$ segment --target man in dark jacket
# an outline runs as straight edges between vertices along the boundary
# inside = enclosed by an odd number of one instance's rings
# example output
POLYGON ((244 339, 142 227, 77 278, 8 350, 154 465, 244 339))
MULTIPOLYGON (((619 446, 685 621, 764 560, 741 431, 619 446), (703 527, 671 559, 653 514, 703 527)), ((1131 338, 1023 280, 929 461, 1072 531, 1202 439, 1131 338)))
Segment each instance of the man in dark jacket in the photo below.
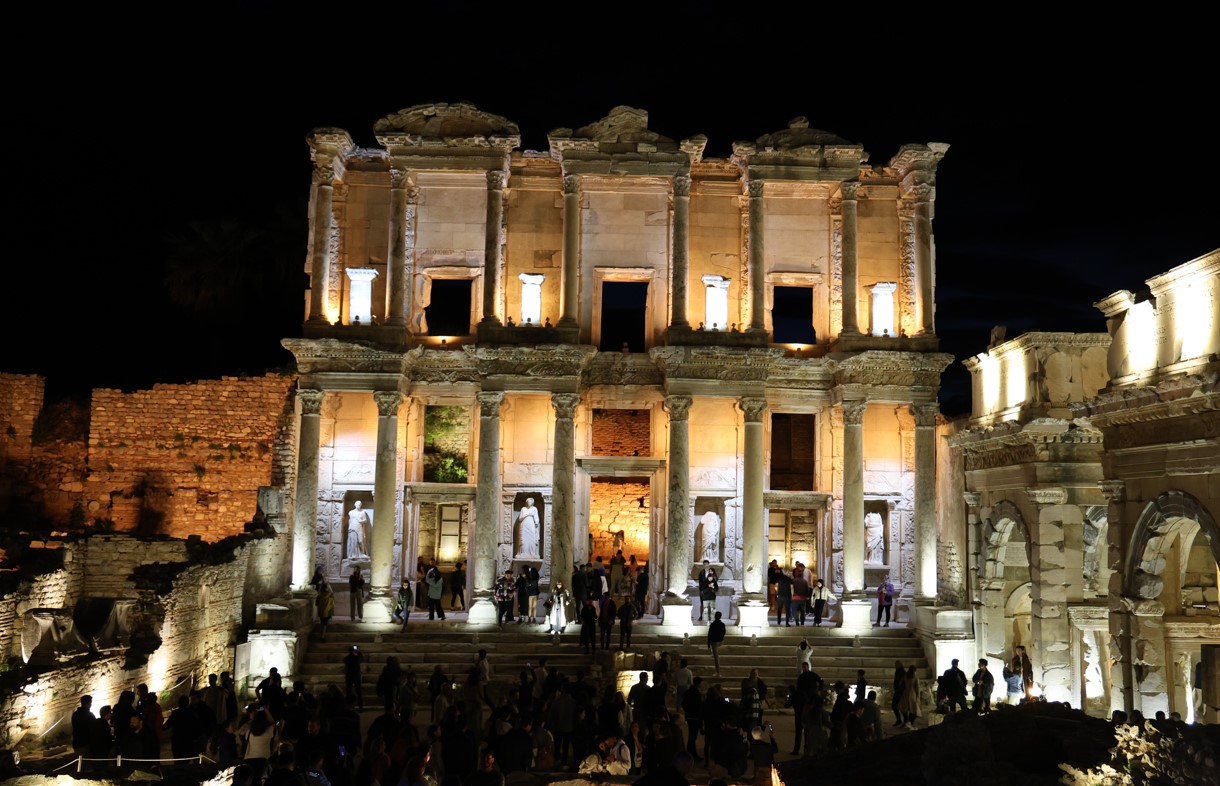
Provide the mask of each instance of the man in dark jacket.
POLYGON ((783 569, 777 566, 773 575, 776 592, 777 606, 776 610, 777 618, 777 625, 791 626, 791 619, 792 593, 793 579, 785 573, 783 569))
POLYGON ((713 656, 716 676, 720 676, 719 655, 719 649, 725 639, 726 633, 726 627, 722 620, 722 613, 716 610, 713 622, 709 626, 707 637, 707 645, 713 656))
POLYGON ((635 603, 630 599, 625 599, 618 612, 620 621, 620 649, 630 649, 631 645, 631 635, 633 623, 637 616, 637 609, 635 603))
POLYGON ((949 713, 958 708, 962 710, 967 709, 967 691, 968 681, 964 671, 959 668, 959 659, 952 659, 951 667, 944 672, 941 682, 949 713))
POLYGON ((582 603, 579 613, 579 618, 581 623, 580 636, 580 644, 585 655, 592 655, 596 647, 596 637, 598 621, 597 608, 593 601, 587 599, 582 603))
POLYGON ((601 638, 601 648, 604 650, 609 648, 611 639, 612 631, 618 612, 618 606, 610 593, 605 593, 599 616, 601 638))

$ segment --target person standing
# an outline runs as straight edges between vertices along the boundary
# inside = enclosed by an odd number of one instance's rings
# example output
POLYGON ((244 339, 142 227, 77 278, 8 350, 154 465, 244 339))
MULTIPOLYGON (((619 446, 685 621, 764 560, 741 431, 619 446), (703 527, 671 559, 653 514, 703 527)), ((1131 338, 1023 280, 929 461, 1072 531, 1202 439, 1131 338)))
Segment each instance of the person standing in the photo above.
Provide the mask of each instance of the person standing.
POLYGON ((396 612, 401 621, 401 632, 406 632, 408 624, 410 611, 414 601, 413 594, 409 579, 403 576, 396 598, 396 612))
POLYGON ((776 575, 781 569, 778 564, 778 560, 772 559, 768 566, 768 600, 769 608, 779 615, 781 611, 777 604, 778 602, 776 575))
POLYGON ((707 645, 713 656, 715 671, 716 676, 720 676, 719 649, 725 640, 726 632, 726 627, 722 620, 722 612, 716 611, 713 620, 709 626, 707 637, 707 645))
POLYGON ((638 615, 636 606, 634 600, 629 598, 625 599, 618 611, 620 623, 620 649, 630 649, 631 645, 631 636, 633 624, 638 615))
POLYGON ((506 569, 503 574, 496 581, 493 589, 498 611, 498 624, 502 626, 506 622, 513 622, 513 603, 515 587, 511 569, 506 569))
POLYGON ((540 593, 540 576, 539 572, 535 566, 528 564, 523 568, 526 578, 527 610, 530 623, 537 623, 537 610, 538 600, 540 593))
POLYGON ((994 689, 994 678, 988 668, 988 661, 981 658, 978 662, 978 667, 972 679, 974 700, 973 709, 978 714, 988 714, 991 710, 991 699, 994 689))
POLYGON ((450 602, 451 610, 465 610, 465 597, 466 573, 463 567, 463 563, 459 561, 455 564, 455 568, 450 577, 450 584, 451 598, 450 602))
POLYGON ((694 676, 692 671, 689 666, 688 659, 684 657, 679 659, 679 667, 674 673, 674 680, 676 695, 675 706, 678 710, 683 708, 683 699, 686 692, 690 689, 694 682, 694 676))
POLYGON ((599 616, 601 649, 606 650, 610 645, 613 627, 618 613, 618 606, 613 597, 608 592, 604 597, 599 616))
POLYGON ((879 585, 877 596, 878 604, 877 621, 873 624, 876 626, 888 627, 890 622, 894 591, 894 586, 891 582, 890 577, 887 575, 884 581, 879 585), (881 621, 884 615, 885 623, 882 625, 881 621))
POLYGON ((704 559, 702 569, 699 575, 698 582, 700 597, 700 613, 699 622, 703 621, 706 614, 709 621, 712 619, 718 590, 718 579, 714 570, 711 566, 709 560, 704 559))
POLYGON ((791 626, 793 597, 793 579, 789 576, 773 560, 772 579, 772 587, 775 594, 776 620, 777 625, 791 626))
POLYGON ((1023 645, 1015 645, 1010 669, 1021 676, 1026 701, 1032 699, 1033 677, 1032 663, 1023 645))
POLYGON ((635 575, 634 587, 635 597, 635 602, 637 607, 638 615, 642 617, 646 607, 647 593, 649 585, 649 577, 648 564, 644 563, 639 565, 635 575))
POLYGON ((902 714, 905 727, 912 730, 919 713, 920 682, 917 675, 916 666, 909 666, 903 678, 899 703, 899 710, 902 714))
POLYGON ((895 715, 896 719, 894 726, 898 727, 903 725, 905 720, 902 712, 899 708, 902 691, 902 686, 905 679, 906 670, 901 660, 896 660, 892 683, 892 689, 891 708, 895 715))
POLYGON ((572 596, 562 583, 557 583, 553 592, 545 605, 547 611, 549 627, 548 632, 562 634, 570 618, 570 606, 572 602, 572 596))
POLYGON ((315 604, 319 620, 321 641, 326 642, 327 627, 335 612, 335 600, 333 590, 328 582, 323 580, 319 586, 319 590, 315 600, 315 604))
POLYGON ((815 626, 820 626, 822 622, 823 617, 827 616, 828 604, 833 597, 829 590, 825 585, 824 579, 819 578, 811 591, 811 595, 814 623, 815 626))
POLYGON ((959 667, 959 659, 952 659, 950 668, 943 673, 941 682, 948 708, 948 712, 952 712, 959 708, 963 710, 967 709, 966 697, 967 693, 967 678, 964 672, 959 667))
POLYGON ((349 577, 349 610, 350 618, 354 621, 363 621, 363 610, 364 592, 366 583, 359 566, 353 566, 351 575, 349 577))
POLYGON ((444 587, 444 580, 438 567, 432 561, 425 574, 424 581, 427 591, 428 607, 429 615, 428 619, 433 620, 436 616, 442 621, 446 619, 441 603, 444 587))
POLYGON ((682 694, 682 698, 679 706, 685 716, 688 731, 687 750, 691 757, 697 759, 696 747, 697 739, 703 727, 703 709, 704 699, 701 691, 702 677, 694 676, 690 688, 682 694))
POLYGON ((78 708, 71 714, 72 743, 73 751, 79 756, 85 755, 91 742, 94 731, 94 726, 97 720, 92 711, 93 696, 87 694, 82 696, 78 708))
POLYGON ((596 648, 598 617, 597 608, 593 601, 586 599, 581 608, 579 615, 581 623, 580 644, 585 654, 592 656, 596 648))
POLYGON ((810 594, 809 571, 804 565, 798 562, 793 573, 793 583, 791 592, 793 609, 798 626, 803 626, 807 619, 807 612, 810 594))
POLYGON ((360 710, 363 711, 362 674, 364 662, 364 655, 360 653, 357 645, 352 645, 348 653, 344 658, 345 691, 349 699, 354 697, 360 710))

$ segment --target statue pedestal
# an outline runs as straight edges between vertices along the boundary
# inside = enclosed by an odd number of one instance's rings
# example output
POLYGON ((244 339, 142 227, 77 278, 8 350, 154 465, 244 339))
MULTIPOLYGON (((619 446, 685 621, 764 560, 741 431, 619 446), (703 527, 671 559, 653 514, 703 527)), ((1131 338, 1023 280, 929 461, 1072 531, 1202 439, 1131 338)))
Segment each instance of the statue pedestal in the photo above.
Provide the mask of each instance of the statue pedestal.
POLYGON ((364 622, 377 623, 393 622, 391 611, 394 604, 394 597, 388 589, 374 589, 370 592, 370 596, 363 604, 363 615, 364 622))
POLYGON ((866 599, 841 599, 839 605, 842 616, 842 629, 847 632, 863 633, 871 631, 872 625, 872 613, 873 605, 871 601, 866 599))
POLYGON ((475 598, 469 607, 468 618, 468 625, 484 625, 498 628, 498 608, 494 600, 489 597, 475 598))
POLYGON ((742 602, 738 603, 738 619, 737 623, 743 634, 756 634, 769 626, 769 606, 765 598, 761 596, 743 596, 742 602))
POLYGON ((691 629, 695 626, 692 621, 692 605, 689 598, 667 593, 661 598, 662 616, 661 626, 667 630, 682 629, 691 629))

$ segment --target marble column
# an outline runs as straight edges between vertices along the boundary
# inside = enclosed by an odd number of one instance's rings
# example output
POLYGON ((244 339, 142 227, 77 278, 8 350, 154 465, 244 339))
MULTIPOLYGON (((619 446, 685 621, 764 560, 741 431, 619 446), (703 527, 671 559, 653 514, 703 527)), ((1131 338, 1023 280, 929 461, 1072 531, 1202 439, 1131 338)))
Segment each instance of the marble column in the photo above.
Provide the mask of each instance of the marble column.
POLYGON ((755 180, 747 183, 749 198, 749 244, 748 259, 750 302, 750 331, 765 331, 765 274, 763 196, 764 182, 755 180))
POLYGON ((298 440, 298 450, 294 505, 291 584, 294 589, 307 589, 315 568, 320 435, 320 415, 324 392, 316 389, 298 389, 296 394, 301 410, 298 440))
POLYGON ((378 411, 378 423, 376 441, 376 459, 374 481, 374 508, 371 553, 370 590, 373 601, 365 606, 364 620, 372 622, 382 621, 389 622, 394 589, 391 585, 394 556, 394 535, 399 504, 398 497, 397 445, 398 425, 398 414, 404 400, 403 393, 377 390, 373 395, 378 411))
POLYGON ((575 471, 574 418, 576 409, 580 402, 580 395, 572 393, 554 393, 550 399, 555 411, 552 487, 551 548, 549 558, 551 581, 562 580, 571 574, 574 561, 574 535, 575 513, 574 478, 575 471))
POLYGON ((743 563, 742 588, 744 593, 765 598, 767 541, 764 523, 764 469, 763 416, 767 406, 766 398, 743 397, 738 403, 744 415, 744 423, 743 544, 743 563))
POLYGON ((308 322, 329 322, 325 311, 325 300, 330 262, 330 237, 333 220, 333 187, 335 176, 335 165, 329 158, 319 157, 313 171, 313 181, 315 190, 312 220, 312 254, 310 272, 310 305, 308 322))
POLYGON ((479 407, 479 420, 478 473, 475 504, 474 556, 471 574, 473 578, 473 595, 468 603, 470 623, 495 624, 498 618, 493 592, 496 569, 496 554, 499 537, 499 523, 501 487, 500 464, 500 411, 504 397, 504 392, 479 392, 477 396, 479 407))
POLYGON ((483 290, 483 316, 480 324, 489 325, 501 325, 497 312, 500 292, 499 274, 503 255, 503 225, 505 172, 500 170, 491 170, 486 173, 488 188, 486 211, 485 254, 483 290))
POLYGON ((576 326, 579 312, 579 298, 580 210, 580 177, 575 175, 565 175, 563 179, 564 200, 563 225, 562 289, 563 293, 562 314, 559 324, 565 326, 576 326))
POLYGON ((413 217, 415 197, 411 188, 409 173, 401 164, 393 163, 390 170, 391 191, 390 200, 389 251, 387 265, 388 306, 384 325, 404 327, 406 323, 410 270, 408 234, 414 230, 410 225, 413 217))
POLYGON ((1127 558, 1127 544, 1133 534, 1124 514, 1126 503, 1124 480, 1104 479, 1098 482, 1099 489, 1107 502, 1108 541, 1109 549, 1106 560, 1109 567, 1116 572, 1110 577, 1114 583, 1108 592, 1110 655, 1118 661, 1111 667, 1110 711, 1121 710, 1129 715, 1136 707, 1133 639, 1137 631, 1134 609, 1138 600, 1124 597, 1118 573, 1124 569, 1127 558))
POLYGON ((931 186, 927 184, 918 184, 909 191, 915 203, 914 218, 914 255, 917 290, 917 312, 919 316, 919 335, 935 335, 934 319, 935 312, 933 268, 931 186))
POLYGON ((689 498, 689 410, 693 401, 690 396, 672 395, 665 398, 664 406, 669 415, 668 482, 665 596, 662 601, 665 605, 664 622, 668 625, 690 625, 689 599, 686 593, 692 564, 689 498))
POLYGON ((674 178, 673 205, 673 247, 671 291, 672 301, 671 327, 688 329, 690 325, 687 317, 689 264, 689 209, 691 178, 687 176, 678 176, 674 178))
POLYGON ((868 403, 862 400, 851 400, 842 403, 844 425, 843 468, 843 597, 841 605, 843 612, 843 627, 850 629, 866 629, 870 627, 871 604, 864 588, 864 561, 865 551, 863 495, 863 420, 868 403))
POLYGON ((935 426, 939 407, 934 404, 911 405, 910 409, 915 421, 915 477, 914 498, 916 575, 915 580, 915 603, 933 604, 937 596, 937 534, 935 504, 936 493, 935 484, 936 467, 935 426))
POLYGON ((857 194, 860 184, 856 182, 843 182, 840 187, 842 198, 841 208, 842 214, 842 334, 847 335, 860 335, 858 301, 859 286, 858 275, 858 235, 857 194))

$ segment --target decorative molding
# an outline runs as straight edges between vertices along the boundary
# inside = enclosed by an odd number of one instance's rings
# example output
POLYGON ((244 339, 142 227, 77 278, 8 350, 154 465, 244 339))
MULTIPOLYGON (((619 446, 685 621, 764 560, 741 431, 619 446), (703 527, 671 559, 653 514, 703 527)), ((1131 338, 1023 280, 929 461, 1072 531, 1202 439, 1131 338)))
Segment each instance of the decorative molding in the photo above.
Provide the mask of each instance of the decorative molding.
POLYGON ((670 395, 665 398, 663 404, 664 408, 668 414, 671 421, 683 421, 688 420, 689 410, 693 402, 692 396, 676 395, 670 395))
POLYGON ((489 190, 494 191, 503 190, 505 186, 507 178, 506 172, 501 170, 487 170, 486 175, 487 185, 489 190))
POLYGON ((554 393, 551 397, 551 403, 556 413, 556 418, 569 420, 573 419, 576 408, 581 404, 581 395, 573 393, 554 393))
POLYGON ((845 426, 862 426, 864 415, 868 407, 868 401, 846 401, 842 403, 843 418, 845 426))
POLYGON ((738 400, 738 405, 745 417, 745 422, 750 423, 761 423, 763 415, 767 408, 767 402, 766 398, 754 397, 744 397, 738 400))
POLYGON ((965 503, 969 508, 976 509, 980 507, 982 500, 982 493, 967 491, 963 493, 963 499, 965 503))
POLYGON ((752 199, 763 197, 765 185, 764 181, 758 180, 748 180, 746 186, 748 196, 752 199))
POLYGON ((1125 501, 1125 492, 1126 482, 1123 480, 1113 479, 1099 480, 1097 484, 1104 498, 1111 503, 1121 503, 1125 501))
POLYGON ((1042 488, 1026 488, 1025 492, 1032 502, 1040 506, 1051 505, 1061 505, 1065 503, 1067 499, 1067 491, 1062 487, 1044 487, 1042 488))
POLYGON ((680 175, 673 178, 673 195, 680 197, 689 197, 691 186, 691 177, 687 175, 680 175))
POLYGON ((500 409, 503 403, 505 395, 503 391, 483 391, 476 394, 476 398, 480 408, 480 418, 500 417, 500 409))
POLYGON ((404 400, 404 396, 401 392, 376 391, 372 394, 378 410, 379 417, 393 417, 397 416, 404 400))
POLYGON ((325 394, 322 390, 314 389, 300 389, 296 391, 296 397, 301 403, 301 415, 320 415, 325 394))

